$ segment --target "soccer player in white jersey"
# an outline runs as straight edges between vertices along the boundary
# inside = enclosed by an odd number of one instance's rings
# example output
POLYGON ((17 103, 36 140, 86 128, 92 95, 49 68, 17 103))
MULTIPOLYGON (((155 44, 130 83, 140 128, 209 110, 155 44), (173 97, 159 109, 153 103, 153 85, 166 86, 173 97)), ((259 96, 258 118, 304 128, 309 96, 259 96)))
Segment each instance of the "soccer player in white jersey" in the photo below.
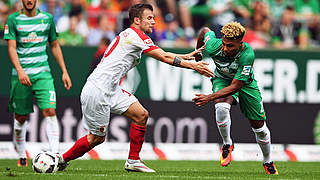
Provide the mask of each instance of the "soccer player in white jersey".
POLYGON ((136 4, 129 9, 129 17, 131 24, 129 28, 121 32, 111 43, 105 53, 100 63, 88 78, 82 90, 81 97, 81 103, 84 120, 89 128, 89 134, 77 140, 73 146, 65 153, 60 157, 59 170, 63 170, 67 165, 68 162, 81 156, 97 145, 105 141, 106 133, 110 118, 110 113, 121 114, 132 120, 130 132, 130 147, 128 160, 125 163, 125 169, 128 171, 145 172, 156 172, 148 167, 140 160, 139 154, 141 150, 146 130, 146 125, 148 117, 148 112, 139 102, 135 96, 120 88, 119 81, 127 72, 138 64, 142 53, 143 53, 156 59, 174 66, 185 68, 192 69, 203 75, 209 77, 213 77, 213 72, 208 69, 208 63, 203 62, 187 61, 193 58, 194 55, 200 51, 200 49, 185 55, 181 55, 165 52, 160 48, 154 45, 151 39, 144 33, 151 33, 155 23, 152 5, 146 4, 136 4))
POLYGON ((4 38, 8 43, 8 51, 10 59, 14 67, 12 73, 9 106, 9 111, 15 112, 14 129, 14 144, 19 156, 18 166, 27 166, 26 155, 25 150, 26 132, 27 125, 26 121, 30 113, 33 112, 33 103, 32 98, 34 93, 37 103, 42 112, 47 124, 46 130, 50 147, 52 152, 58 153, 59 143, 59 128, 55 110, 56 106, 56 98, 54 84, 47 59, 46 46, 49 41, 49 43, 53 54, 62 71, 62 80, 66 89, 69 90, 72 86, 71 81, 66 68, 61 50, 57 40, 57 35, 52 15, 46 12, 41 11, 36 8, 37 0, 22 0, 23 5, 22 9, 10 15, 5 26, 4 38))

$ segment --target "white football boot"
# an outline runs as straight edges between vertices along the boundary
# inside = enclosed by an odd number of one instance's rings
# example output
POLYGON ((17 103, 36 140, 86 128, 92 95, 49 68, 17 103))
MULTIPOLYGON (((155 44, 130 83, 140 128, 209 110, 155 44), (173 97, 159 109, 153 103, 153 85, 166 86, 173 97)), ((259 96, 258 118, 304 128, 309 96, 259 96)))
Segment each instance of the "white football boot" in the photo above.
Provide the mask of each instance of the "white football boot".
POLYGON ((139 160, 134 160, 128 159, 125 164, 125 170, 129 171, 138 172, 143 172, 152 173, 156 172, 155 170, 151 169, 145 165, 143 161, 139 160))

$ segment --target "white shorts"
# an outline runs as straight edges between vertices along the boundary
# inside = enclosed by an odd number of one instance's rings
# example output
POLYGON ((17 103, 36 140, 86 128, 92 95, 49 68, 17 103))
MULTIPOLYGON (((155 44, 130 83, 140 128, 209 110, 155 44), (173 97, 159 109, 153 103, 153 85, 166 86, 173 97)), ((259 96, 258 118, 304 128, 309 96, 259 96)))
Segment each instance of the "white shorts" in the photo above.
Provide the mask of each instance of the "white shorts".
POLYGON ((133 95, 122 89, 118 86, 115 92, 112 96, 106 94, 94 86, 91 82, 87 81, 82 90, 80 98, 83 117, 84 123, 88 126, 90 133, 100 136, 105 136, 110 119, 110 113, 121 114, 125 112, 129 107, 132 104, 137 101, 137 98, 133 95))

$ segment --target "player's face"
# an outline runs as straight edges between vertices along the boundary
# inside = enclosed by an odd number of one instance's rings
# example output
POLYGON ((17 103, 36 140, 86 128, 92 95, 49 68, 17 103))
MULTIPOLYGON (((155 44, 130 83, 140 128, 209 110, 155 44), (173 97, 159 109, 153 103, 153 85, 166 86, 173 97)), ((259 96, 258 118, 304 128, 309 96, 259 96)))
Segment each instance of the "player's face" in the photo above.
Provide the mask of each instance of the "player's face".
POLYGON ((140 20, 140 29, 146 33, 152 33, 152 28, 153 28, 155 24, 154 15, 152 11, 148 9, 145 9, 142 14, 140 20))
POLYGON ((242 40, 231 40, 224 37, 222 39, 222 49, 225 55, 229 57, 234 57, 239 51, 242 45, 242 40))
POLYGON ((26 10, 28 11, 32 11, 36 6, 36 4, 37 0, 22 0, 23 5, 26 10))

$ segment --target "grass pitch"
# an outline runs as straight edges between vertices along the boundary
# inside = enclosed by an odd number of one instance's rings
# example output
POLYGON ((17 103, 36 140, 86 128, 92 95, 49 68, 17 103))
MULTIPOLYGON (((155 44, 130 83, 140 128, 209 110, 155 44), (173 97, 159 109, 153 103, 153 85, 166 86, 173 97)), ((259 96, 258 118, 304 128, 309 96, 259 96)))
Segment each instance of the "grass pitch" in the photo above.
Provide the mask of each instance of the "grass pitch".
POLYGON ((28 162, 29 166, 26 168, 16 166, 17 160, 0 160, 0 179, 12 180, 19 179, 28 179, 32 180, 41 179, 63 180, 70 179, 75 180, 116 179, 154 179, 152 180, 161 179, 247 179, 257 179, 261 180, 266 179, 320 179, 320 162, 276 162, 276 165, 279 172, 279 176, 273 175, 266 175, 261 162, 248 162, 234 161, 227 167, 221 167, 217 161, 163 161, 157 160, 151 161, 146 161, 147 165, 157 171, 156 173, 144 173, 126 172, 124 169, 125 160, 76 160, 71 162, 66 171, 52 174, 42 174, 34 173, 32 169, 30 159, 28 162))

